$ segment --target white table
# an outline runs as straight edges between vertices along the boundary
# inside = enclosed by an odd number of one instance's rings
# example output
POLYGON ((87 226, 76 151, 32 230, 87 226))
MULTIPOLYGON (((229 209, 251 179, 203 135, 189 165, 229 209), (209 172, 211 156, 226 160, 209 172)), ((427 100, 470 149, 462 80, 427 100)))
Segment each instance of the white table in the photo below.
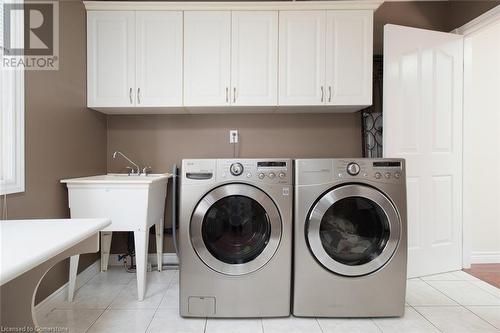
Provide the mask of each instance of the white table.
POLYGON ((55 220, 14 220, 0 221, 0 324, 3 329, 10 328, 27 327, 28 331, 38 325, 34 316, 34 298, 40 281, 50 268, 60 261, 76 254, 97 252, 99 248, 99 231, 111 224, 110 219, 59 219, 55 220))

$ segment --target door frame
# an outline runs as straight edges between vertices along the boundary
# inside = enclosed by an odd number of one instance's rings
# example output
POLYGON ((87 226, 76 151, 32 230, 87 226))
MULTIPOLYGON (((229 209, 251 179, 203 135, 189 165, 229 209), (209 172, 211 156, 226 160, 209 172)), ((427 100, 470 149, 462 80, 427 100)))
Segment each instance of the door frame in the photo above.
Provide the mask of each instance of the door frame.
MULTIPOLYGON (((458 34, 464 36, 464 77, 463 81, 464 91, 463 95, 465 99, 465 87, 467 59, 465 55, 467 51, 465 40, 465 38, 483 29, 500 20, 500 4, 460 27, 453 30, 452 33, 458 34)), ((472 237, 471 232, 474 224, 464 218, 464 211, 465 205, 462 203, 462 264, 463 268, 470 268, 472 263, 472 237)), ((465 107, 462 112, 465 114, 465 107)), ((463 193, 462 194, 462 201, 463 199, 463 193)))

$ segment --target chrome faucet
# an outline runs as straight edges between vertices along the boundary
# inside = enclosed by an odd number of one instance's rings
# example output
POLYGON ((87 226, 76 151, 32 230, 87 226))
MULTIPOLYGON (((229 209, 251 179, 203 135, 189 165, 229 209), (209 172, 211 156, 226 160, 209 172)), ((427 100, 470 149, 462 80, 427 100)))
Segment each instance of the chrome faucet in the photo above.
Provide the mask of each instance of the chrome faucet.
POLYGON ((126 156, 126 155, 119 151, 115 151, 112 156, 115 159, 118 153, 120 155, 133 165, 135 166, 135 169, 131 167, 127 167, 131 170, 129 174, 137 175, 140 175, 140 169, 139 165, 126 156))

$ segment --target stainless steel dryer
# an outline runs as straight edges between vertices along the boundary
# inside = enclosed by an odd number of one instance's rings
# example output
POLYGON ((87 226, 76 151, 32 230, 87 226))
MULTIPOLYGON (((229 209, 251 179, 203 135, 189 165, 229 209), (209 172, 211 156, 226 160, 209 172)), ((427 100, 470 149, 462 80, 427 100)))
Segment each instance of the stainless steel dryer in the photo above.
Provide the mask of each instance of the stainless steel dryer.
POLYGON ((403 159, 301 159, 295 161, 295 201, 293 314, 297 316, 340 317, 363 317, 400 316, 404 314, 406 282, 407 244, 405 165, 403 159))
POLYGON ((292 223, 293 210, 292 161, 288 159, 201 159, 197 160, 182 160, 181 206, 179 227, 180 239, 180 315, 188 317, 273 317, 290 316, 292 223))

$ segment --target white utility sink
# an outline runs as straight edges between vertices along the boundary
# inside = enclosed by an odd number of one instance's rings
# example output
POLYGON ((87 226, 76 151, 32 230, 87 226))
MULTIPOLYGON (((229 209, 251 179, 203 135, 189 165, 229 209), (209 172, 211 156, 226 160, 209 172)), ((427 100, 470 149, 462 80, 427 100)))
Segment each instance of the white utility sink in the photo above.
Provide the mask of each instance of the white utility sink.
POLYGON ((143 175, 112 173, 104 175, 98 175, 94 176, 77 178, 71 179, 61 180, 62 183, 83 184, 94 184, 98 183, 102 184, 123 183, 151 183, 164 180, 172 176, 169 174, 151 174, 143 175))
MULTIPOLYGON (((101 233, 101 271, 107 271, 111 241, 113 231, 134 231, 134 239, 136 256, 138 299, 142 300, 145 293, 145 281, 147 265, 149 230, 155 224, 158 271, 162 266, 162 258, 164 213, 167 183, 172 174, 143 174, 139 175, 133 174, 108 174, 86 177, 60 180, 68 186, 69 205, 72 218, 106 218, 111 220, 111 225, 103 229, 101 233)), ((79 257, 74 255, 71 259, 70 270, 70 279, 68 300, 72 302, 79 257)))

